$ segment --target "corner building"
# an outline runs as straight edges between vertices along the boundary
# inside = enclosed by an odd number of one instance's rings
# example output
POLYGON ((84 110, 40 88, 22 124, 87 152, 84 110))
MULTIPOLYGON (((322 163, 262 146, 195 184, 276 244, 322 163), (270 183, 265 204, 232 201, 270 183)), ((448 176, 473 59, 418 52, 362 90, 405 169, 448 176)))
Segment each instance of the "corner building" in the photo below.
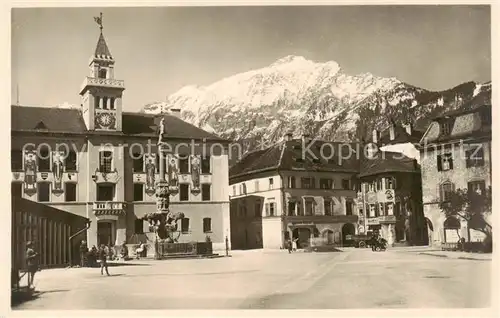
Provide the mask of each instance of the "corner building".
POLYGON ((224 249, 226 236, 230 238, 228 180, 228 142, 181 120, 179 109, 158 116, 139 113, 123 112, 125 82, 115 78, 114 61, 101 30, 95 51, 89 62, 89 76, 85 77, 80 90, 81 104, 79 109, 66 109, 50 107, 11 106, 11 151, 12 195, 43 203, 90 219, 92 223, 87 233, 88 246, 103 244, 119 245, 125 242, 133 244, 143 241, 153 244, 155 235, 149 231, 149 224, 141 220, 145 214, 156 210, 154 183, 159 179, 158 170, 160 157, 156 145, 161 132, 170 149, 165 157, 168 176, 174 192, 170 199, 170 210, 183 212, 186 218, 179 223, 177 234, 179 242, 204 241, 209 237, 214 244, 214 249, 224 249))

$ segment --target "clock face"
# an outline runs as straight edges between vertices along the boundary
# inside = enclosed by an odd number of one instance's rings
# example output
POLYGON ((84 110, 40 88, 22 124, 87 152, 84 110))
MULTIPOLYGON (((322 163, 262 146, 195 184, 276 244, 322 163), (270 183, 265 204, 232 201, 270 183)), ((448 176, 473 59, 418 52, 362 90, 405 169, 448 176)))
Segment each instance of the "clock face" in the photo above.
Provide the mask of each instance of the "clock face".
POLYGON ((102 127, 110 128, 112 127, 114 123, 114 116, 108 113, 100 113, 97 118, 98 124, 102 127))

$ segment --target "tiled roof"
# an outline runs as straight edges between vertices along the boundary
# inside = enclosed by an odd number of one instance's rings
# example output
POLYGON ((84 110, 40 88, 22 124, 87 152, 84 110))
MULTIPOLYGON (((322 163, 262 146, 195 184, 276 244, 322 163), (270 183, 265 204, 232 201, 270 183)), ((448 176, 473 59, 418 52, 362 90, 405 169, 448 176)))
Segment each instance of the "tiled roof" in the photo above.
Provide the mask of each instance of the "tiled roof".
POLYGON ((100 58, 112 58, 112 56, 107 45, 105 40, 103 34, 101 33, 99 38, 98 41, 94 55, 95 57, 100 58))
POLYGON ((251 175, 258 172, 271 170, 300 171, 345 172, 357 173, 361 176, 367 176, 380 173, 389 172, 418 172, 419 170, 415 160, 394 152, 378 152, 379 156, 374 159, 365 158, 364 148, 361 145, 335 142, 315 141, 311 147, 302 149, 302 143, 299 139, 278 143, 266 149, 254 151, 249 153, 238 162, 232 166, 229 172, 230 179, 236 180, 246 175, 251 175), (331 152, 333 148, 333 157, 331 152), (351 148, 353 151, 349 154, 351 148))
POLYGON ((381 144, 386 145, 405 143, 411 142, 412 143, 418 143, 423 136, 424 132, 417 130, 413 128, 411 131, 411 135, 407 133, 406 129, 403 127, 395 124, 394 129, 394 140, 390 140, 390 129, 388 128, 381 132, 380 141, 381 144))
POLYGON ((39 107, 11 106, 11 129, 14 131, 22 131, 20 130, 33 131, 65 132, 74 133, 82 133, 86 131, 86 127, 79 109, 69 109, 59 108, 39 107))
POLYGON ((386 151, 382 152, 380 150, 373 159, 365 158, 361 161, 359 177, 364 177, 383 173, 400 172, 405 172, 409 173, 416 172, 421 172, 416 160, 405 156, 400 153, 386 151))
MULTIPOLYGON (((11 127, 12 131, 52 132, 63 133, 79 133, 83 134, 88 132, 83 119, 82 114, 79 109, 67 109, 61 108, 39 107, 11 106, 11 127)), ((223 142, 225 140, 214 135, 186 122, 172 115, 165 114, 165 128, 167 138, 204 139, 223 142)), ((149 137, 157 135, 155 120, 158 121, 154 115, 139 113, 132 113, 122 112, 122 127, 123 133, 117 132, 120 134, 149 137)))

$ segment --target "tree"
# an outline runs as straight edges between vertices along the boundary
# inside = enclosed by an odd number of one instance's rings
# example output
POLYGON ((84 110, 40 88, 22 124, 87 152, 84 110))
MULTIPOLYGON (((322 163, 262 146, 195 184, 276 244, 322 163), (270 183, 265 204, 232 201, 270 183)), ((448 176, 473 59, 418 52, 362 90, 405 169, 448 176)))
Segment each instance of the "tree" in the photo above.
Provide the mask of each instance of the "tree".
POLYGON ((492 189, 491 186, 481 193, 474 191, 470 191, 463 189, 457 189, 449 194, 449 201, 440 203, 440 207, 447 217, 454 216, 465 220, 470 228, 474 229, 486 234, 487 238, 491 237, 492 233, 492 227, 486 219, 487 215, 491 214, 492 206, 492 189))

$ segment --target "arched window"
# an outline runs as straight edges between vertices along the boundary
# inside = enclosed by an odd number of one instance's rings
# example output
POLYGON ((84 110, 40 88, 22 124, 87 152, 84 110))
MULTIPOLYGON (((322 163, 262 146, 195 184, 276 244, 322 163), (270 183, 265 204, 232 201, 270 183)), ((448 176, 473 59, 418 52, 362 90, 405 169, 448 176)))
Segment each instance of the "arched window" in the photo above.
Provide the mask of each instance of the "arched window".
POLYGON ((98 73, 98 77, 104 79, 106 79, 107 73, 106 69, 100 69, 98 73))
POLYGON ((102 106, 100 103, 100 97, 96 96, 94 98, 95 107, 97 108, 101 108, 102 106))
POLYGON ((108 98, 106 97, 104 97, 102 98, 103 102, 103 109, 108 109, 108 98))

